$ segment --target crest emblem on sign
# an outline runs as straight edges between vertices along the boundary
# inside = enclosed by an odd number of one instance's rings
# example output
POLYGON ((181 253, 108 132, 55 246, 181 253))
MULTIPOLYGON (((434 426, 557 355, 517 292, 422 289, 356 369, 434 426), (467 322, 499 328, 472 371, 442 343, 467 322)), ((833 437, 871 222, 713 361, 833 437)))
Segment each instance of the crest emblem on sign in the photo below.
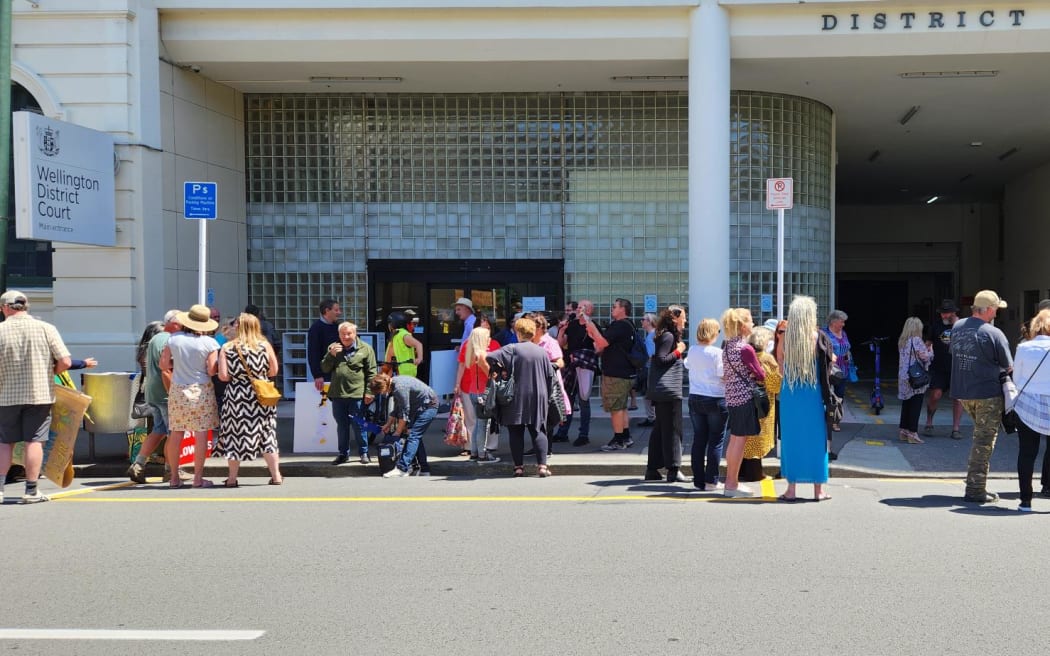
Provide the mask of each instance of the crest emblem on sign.
POLYGON ((52 157, 56 156, 60 153, 59 136, 59 131, 48 126, 36 128, 39 141, 39 150, 45 155, 52 157))

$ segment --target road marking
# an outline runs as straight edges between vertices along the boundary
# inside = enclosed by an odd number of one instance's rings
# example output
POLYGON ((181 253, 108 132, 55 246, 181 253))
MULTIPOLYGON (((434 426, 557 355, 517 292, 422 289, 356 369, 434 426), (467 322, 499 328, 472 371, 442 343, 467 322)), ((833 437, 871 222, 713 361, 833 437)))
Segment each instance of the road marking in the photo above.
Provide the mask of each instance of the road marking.
POLYGON ((0 629, 0 640, 82 640, 135 641, 246 641, 255 640, 264 635, 266 631, 206 630, 112 630, 80 629, 0 629))
POLYGON ((766 477, 761 482, 761 495, 763 499, 770 500, 776 500, 776 494, 773 479, 770 477, 766 477))
POLYGON ((70 490, 66 490, 54 493, 48 494, 48 497, 52 500, 56 500, 68 498, 74 496, 100 491, 104 491, 118 489, 128 487, 136 484, 130 480, 125 482, 96 487, 87 487, 70 490))
POLYGON ((538 502, 592 502, 615 501, 738 501, 775 500, 771 492, 767 497, 763 481, 763 497, 743 497, 732 499, 721 496, 699 496, 683 489, 672 496, 662 495, 554 496, 467 496, 385 497, 200 497, 132 497, 112 498, 100 497, 59 499, 65 503, 265 503, 320 502, 343 503, 393 503, 416 502, 432 503, 451 502, 508 502, 515 501, 538 502))
POLYGON ((885 446, 885 442, 880 440, 865 440, 865 444, 871 446, 885 446))

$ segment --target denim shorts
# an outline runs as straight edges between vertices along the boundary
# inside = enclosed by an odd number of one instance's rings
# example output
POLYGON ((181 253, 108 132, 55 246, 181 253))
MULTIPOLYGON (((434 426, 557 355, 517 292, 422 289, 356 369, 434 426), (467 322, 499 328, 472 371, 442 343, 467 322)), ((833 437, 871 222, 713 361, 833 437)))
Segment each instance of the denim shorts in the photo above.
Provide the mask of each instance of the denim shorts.
POLYGON ((149 404, 152 411, 153 423, 152 433, 166 435, 169 433, 168 424, 168 411, 167 404, 153 404, 149 404))
POLYGON ((42 443, 47 441, 50 432, 52 404, 41 404, 37 405, 27 404, 23 405, 0 406, 0 442, 7 444, 15 444, 19 442, 33 442, 42 443))

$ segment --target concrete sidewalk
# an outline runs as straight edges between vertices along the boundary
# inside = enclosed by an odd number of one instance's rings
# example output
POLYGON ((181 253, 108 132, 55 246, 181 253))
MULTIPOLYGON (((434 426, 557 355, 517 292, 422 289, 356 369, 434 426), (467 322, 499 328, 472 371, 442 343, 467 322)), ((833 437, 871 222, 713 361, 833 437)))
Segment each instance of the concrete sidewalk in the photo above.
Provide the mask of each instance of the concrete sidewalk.
MULTIPOLYGON (((833 449, 839 456, 831 465, 831 477, 911 477, 964 478, 971 441, 972 422, 963 414, 962 440, 951 440, 951 403, 944 399, 935 417, 936 434, 924 438, 925 444, 913 445, 897 441, 900 402, 884 387, 884 408, 878 416, 869 408, 870 383, 859 382, 848 389, 842 431, 833 434, 833 449)), ((599 449, 613 436, 608 414, 603 412, 597 399, 592 398, 591 444, 578 448, 565 443, 555 444, 549 467, 558 475, 615 476, 642 476, 645 468, 649 429, 635 425, 645 417, 643 406, 631 412, 634 447, 625 451, 606 453, 599 449)), ((435 420, 425 437, 432 473, 437 476, 470 477, 509 476, 512 468, 505 430, 498 451, 503 461, 494 465, 480 465, 458 455, 458 450, 443 443, 444 415, 435 420)), ((281 468, 286 476, 378 476, 377 464, 364 466, 354 462, 335 467, 330 464, 335 454, 291 454, 292 403, 281 403, 278 431, 282 449, 281 468)), ((127 444, 122 436, 97 436, 95 462, 87 462, 86 436, 79 440, 74 464, 80 477, 124 478, 127 444)), ((1017 436, 1001 434, 992 458, 990 476, 996 478, 1016 478, 1017 436)), ((241 464, 241 476, 268 476, 262 459, 241 464)), ((684 470, 690 475, 689 458, 692 442, 691 425, 687 415, 684 421, 684 470)), ((207 464, 207 476, 225 478, 225 461, 212 457, 207 464)), ((779 477, 779 459, 771 456, 762 460, 767 474, 779 477)), ((160 466, 149 466, 148 475, 161 475, 160 466)), ((569 435, 575 440, 578 428, 575 423, 569 435)), ((919 427, 926 421, 924 409, 919 427)), ((526 457, 526 466, 536 461, 526 457)))

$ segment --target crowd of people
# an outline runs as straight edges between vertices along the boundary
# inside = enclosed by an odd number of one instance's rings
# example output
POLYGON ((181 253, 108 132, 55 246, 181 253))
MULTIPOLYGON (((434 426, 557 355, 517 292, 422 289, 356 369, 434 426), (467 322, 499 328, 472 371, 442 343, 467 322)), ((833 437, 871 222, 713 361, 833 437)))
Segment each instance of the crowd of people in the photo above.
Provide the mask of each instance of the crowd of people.
MULTIPOLYGON (((526 476, 525 457, 533 457, 537 477, 549 477, 553 443, 568 442, 571 425, 577 424, 576 448, 590 444, 590 395, 598 374, 602 409, 609 414, 613 432, 603 452, 633 447, 627 408, 635 394, 644 398, 649 435, 644 480, 683 483, 734 498, 756 494, 743 482, 763 479, 762 462, 779 436, 781 473, 788 485, 780 501, 797 501, 798 483, 814 485, 813 499, 826 501, 832 432, 840 429, 845 382, 854 366, 844 312, 833 309, 821 326, 813 298, 795 296, 785 319, 755 326, 748 308, 729 308, 719 318, 701 318, 690 346, 685 307, 670 304, 635 331, 630 300, 614 299, 608 324, 599 327, 591 300, 570 301, 554 326, 543 312, 518 314, 509 324, 514 336, 497 341, 492 320, 462 297, 454 309, 464 325, 453 392, 459 399, 468 436, 460 454, 482 464, 497 463, 500 430, 507 428, 513 477, 526 476), (683 403, 688 403, 693 435, 690 463, 694 479, 683 474, 683 403), (719 476, 722 457, 727 462, 724 481, 719 476)), ((186 311, 172 310, 146 327, 137 351, 143 393, 153 427, 127 472, 132 481, 143 483, 148 462, 163 440, 169 487, 213 487, 203 474, 209 432, 215 436, 212 453, 228 460, 226 487, 238 487, 239 464, 262 456, 271 472, 270 485, 281 485, 275 405, 262 402, 253 383, 277 375, 276 331, 252 306, 222 327, 214 309, 196 304, 186 311), (195 444, 192 474, 177 467, 184 437, 191 433, 195 444)), ((960 320, 955 302, 945 299, 939 308, 941 323, 927 331, 918 316, 905 319, 898 341, 899 440, 908 444, 924 444, 918 432, 923 404, 928 411, 923 435, 930 436, 938 403, 948 395, 953 405, 951 438, 960 439, 960 414, 965 411, 975 423, 964 499, 979 504, 998 500, 986 487, 989 461, 1001 425, 1016 425, 1020 447, 1017 464, 1022 512, 1031 510, 1035 462, 1042 436, 1050 436, 1050 366, 1043 366, 1050 349, 1050 300, 1041 302, 1037 314, 1027 323, 1013 358, 1003 332, 993 325, 997 310, 1007 306, 993 290, 982 290, 972 299, 972 316, 960 320)), ((319 390, 326 390, 337 426, 338 454, 332 465, 348 463, 353 447, 361 464, 371 464, 364 411, 377 398, 386 399, 380 433, 405 442, 387 478, 429 473, 423 436, 438 412, 439 394, 416 377, 424 353, 412 330, 413 317, 397 311, 388 317, 390 344, 381 361, 333 299, 325 299, 308 334, 308 365, 319 390)), ((18 366, 31 373, 18 385, 0 375, 0 425, 0 474, 10 469, 12 444, 25 440, 26 503, 35 503, 50 414, 50 378, 73 366, 94 366, 94 360, 74 362, 52 325, 39 321, 26 322, 28 303, 21 292, 8 291, 0 299, 6 320, 0 327, 1 367, 18 366)), ((1041 495, 1050 497, 1050 458, 1043 458, 1041 495)))

